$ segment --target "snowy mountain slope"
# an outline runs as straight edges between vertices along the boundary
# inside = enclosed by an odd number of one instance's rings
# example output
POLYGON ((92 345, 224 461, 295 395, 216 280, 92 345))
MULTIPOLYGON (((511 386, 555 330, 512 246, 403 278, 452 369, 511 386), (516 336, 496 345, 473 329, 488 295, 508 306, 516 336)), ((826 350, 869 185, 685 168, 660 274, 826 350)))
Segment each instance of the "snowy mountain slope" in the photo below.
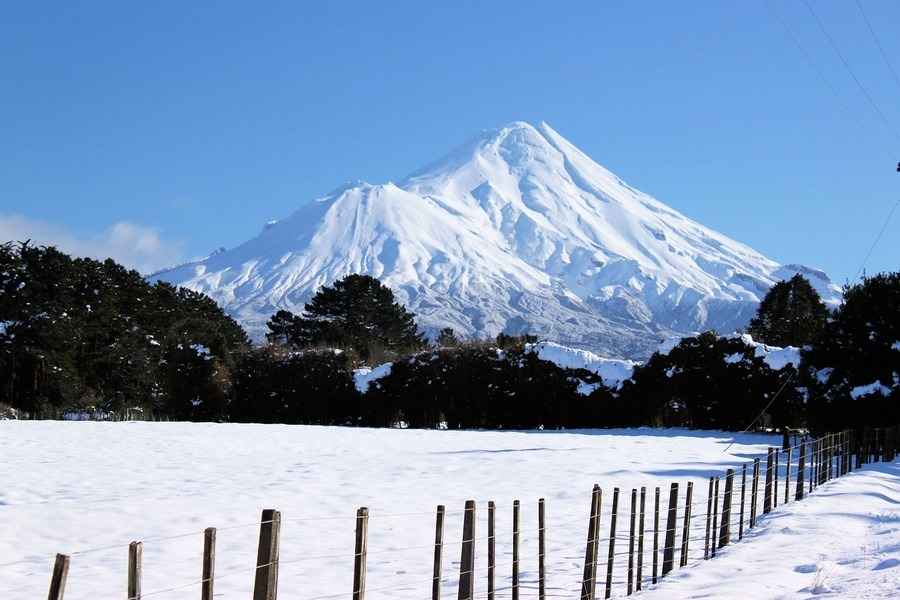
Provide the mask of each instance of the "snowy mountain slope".
POLYGON ((727 333, 746 324, 766 290, 777 281, 802 271, 829 302, 837 302, 839 290, 824 273, 798 265, 780 265, 752 249, 707 228, 622 182, 542 122, 538 127, 518 122, 483 135, 396 185, 350 184, 307 204, 285 220, 268 224, 257 237, 235 248, 153 276, 210 294, 259 337, 270 314, 282 307, 298 313, 317 288, 350 273, 367 273, 388 284, 428 330, 449 326, 467 336, 492 336, 500 332, 530 332, 551 340, 615 356, 644 357, 667 335, 713 328, 727 333))

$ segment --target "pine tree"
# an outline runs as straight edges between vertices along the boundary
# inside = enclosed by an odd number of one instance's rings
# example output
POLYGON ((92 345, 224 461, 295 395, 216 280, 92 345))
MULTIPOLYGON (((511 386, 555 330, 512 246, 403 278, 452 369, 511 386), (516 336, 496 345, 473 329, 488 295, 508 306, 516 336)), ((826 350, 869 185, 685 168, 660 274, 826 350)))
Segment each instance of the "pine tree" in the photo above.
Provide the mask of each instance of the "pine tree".
POLYGON ((900 421, 900 304, 900 271, 866 277, 859 283, 845 288, 842 303, 817 340, 803 356, 805 384, 809 389, 809 405, 812 423, 818 430, 834 430, 851 425, 879 426, 900 421), (862 392, 871 385, 869 394, 862 392))
POLYGON ((285 310, 280 310, 267 321, 267 327, 270 332, 266 334, 266 338, 269 343, 274 345, 285 346, 304 345, 298 343, 298 317, 289 311, 285 310))
POLYGON ((829 311, 809 281, 798 273, 791 280, 779 282, 772 287, 759 306, 756 317, 749 324, 748 331, 756 340, 774 346, 796 346, 801 347, 812 343, 822 331, 829 316, 829 311))
POLYGON ((461 342, 455 333, 453 329, 448 327, 441 329, 436 340, 438 347, 445 348, 450 348, 459 346, 461 342))
POLYGON ((292 332, 294 345, 330 345, 356 351, 365 361, 377 354, 394 355, 424 347, 425 339, 418 331, 413 314, 396 302, 392 291, 374 278, 366 275, 351 274, 334 283, 333 287, 323 286, 305 306, 303 316, 295 320, 292 332))

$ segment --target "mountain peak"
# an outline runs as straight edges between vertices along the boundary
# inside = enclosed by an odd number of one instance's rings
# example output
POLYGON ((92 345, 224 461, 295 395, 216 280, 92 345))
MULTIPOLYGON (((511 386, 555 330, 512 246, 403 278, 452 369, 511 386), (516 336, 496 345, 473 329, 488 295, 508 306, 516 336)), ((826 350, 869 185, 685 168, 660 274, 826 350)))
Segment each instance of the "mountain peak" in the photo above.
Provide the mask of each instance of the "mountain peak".
MULTIPOLYGON (((350 273, 369 273, 389 286, 429 332, 449 326, 462 335, 482 337, 527 331, 549 340, 594 350, 615 357, 644 358, 662 337, 713 328, 725 332, 744 327, 770 285, 807 268, 800 265, 782 266, 748 247, 707 228, 621 181, 542 121, 538 126, 518 120, 478 136, 397 184, 348 183, 283 220, 237 248, 156 276, 210 294, 259 338, 269 315, 281 308, 299 312, 318 288, 350 273)), ((827 301, 834 301, 840 290, 816 271, 815 284, 827 301)))

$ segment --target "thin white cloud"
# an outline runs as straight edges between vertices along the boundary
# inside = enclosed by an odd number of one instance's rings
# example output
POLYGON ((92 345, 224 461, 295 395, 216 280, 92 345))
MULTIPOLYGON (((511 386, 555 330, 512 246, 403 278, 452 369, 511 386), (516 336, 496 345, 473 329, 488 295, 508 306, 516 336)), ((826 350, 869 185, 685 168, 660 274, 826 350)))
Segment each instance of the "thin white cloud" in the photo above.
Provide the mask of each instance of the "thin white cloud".
POLYGON ((164 240, 156 229, 125 221, 117 222, 98 234, 82 237, 59 225, 29 218, 19 214, 0 214, 0 242, 31 240, 33 244, 52 245, 69 254, 98 259, 112 258, 121 264, 145 274, 161 268, 179 263, 183 258, 183 243, 170 240, 164 240))

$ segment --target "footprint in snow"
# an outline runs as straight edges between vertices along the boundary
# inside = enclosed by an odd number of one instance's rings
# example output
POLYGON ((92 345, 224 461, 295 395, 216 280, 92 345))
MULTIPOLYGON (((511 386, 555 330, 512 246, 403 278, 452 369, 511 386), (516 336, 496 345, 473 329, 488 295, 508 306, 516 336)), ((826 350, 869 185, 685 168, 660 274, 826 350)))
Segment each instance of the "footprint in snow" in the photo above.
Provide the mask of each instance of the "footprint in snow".
POLYGON ((794 567, 794 571, 798 573, 813 573, 817 571, 817 564, 804 564, 794 567))

